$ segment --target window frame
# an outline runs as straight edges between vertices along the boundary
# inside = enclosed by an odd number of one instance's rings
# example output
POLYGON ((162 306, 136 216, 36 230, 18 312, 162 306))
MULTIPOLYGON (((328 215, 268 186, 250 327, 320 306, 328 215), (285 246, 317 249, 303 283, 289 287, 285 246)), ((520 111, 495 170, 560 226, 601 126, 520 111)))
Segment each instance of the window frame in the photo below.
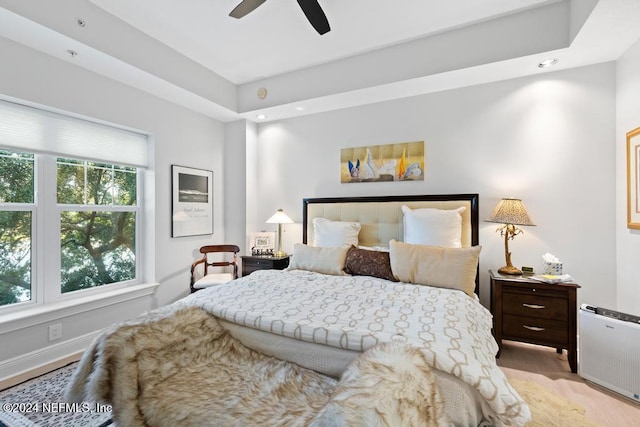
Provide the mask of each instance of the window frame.
MULTIPOLYGON (((30 299, 26 301, 22 301, 2 306, 0 306, 0 314, 23 310, 31 308, 39 304, 38 295, 43 295, 43 290, 37 289, 38 283, 38 278, 42 275, 37 273, 37 268, 35 262, 36 257, 35 253, 37 249, 36 243, 38 239, 36 235, 38 212, 37 214, 38 196, 37 188, 42 174, 38 167, 37 154, 29 152, 29 154, 33 154, 33 202, 29 203, 19 202, 15 203, 9 202, 0 202, 0 211, 12 211, 31 212, 31 251, 30 255, 31 271, 31 276, 30 299)), ((4 147, 0 146, 3 150, 16 152, 19 151, 12 147, 4 147)), ((26 151, 21 152, 26 153, 26 151)))
MULTIPOLYGON (((100 286, 63 293, 61 289, 61 276, 58 277, 55 293, 50 290, 47 296, 55 301, 64 301, 78 297, 99 294, 111 290, 119 289, 132 285, 138 284, 142 282, 140 275, 142 270, 141 263, 141 255, 139 243, 142 237, 140 230, 141 221, 140 216, 143 211, 141 204, 140 184, 142 172, 140 168, 129 166, 136 169, 136 201, 135 205, 112 205, 74 204, 58 204, 56 199, 57 216, 58 220, 56 238, 57 258, 58 271, 61 269, 60 224, 60 220, 63 212, 76 211, 124 212, 134 212, 135 214, 135 277, 131 279, 123 281, 100 285, 100 286)), ((56 173, 54 182, 55 192, 57 196, 57 158, 61 156, 54 156, 53 160, 55 164, 56 173)), ((107 162, 101 162, 115 165, 117 163, 107 162)), ((83 161, 83 159, 72 159, 83 161)), ((51 241, 53 241, 53 236, 51 236, 51 241)), ((71 157, 64 156, 66 159, 71 157)), ((45 301, 46 304, 51 301, 45 301)))
MULTIPOLYGON (((57 157, 73 158, 68 155, 63 156, 33 152, 34 158, 34 203, 0 203, 0 210, 15 211, 31 211, 31 300, 0 306, 0 315, 77 300, 94 297, 117 290, 143 283, 143 274, 145 270, 142 247, 143 237, 142 226, 145 213, 144 198, 144 168, 110 162, 101 162, 116 165, 136 168, 136 204, 131 206, 115 205, 66 204, 57 204, 57 157), (60 244, 61 214, 68 211, 96 211, 111 212, 124 211, 135 212, 135 275, 133 279, 101 285, 96 287, 61 293, 61 249, 60 244)), ((27 150, 20 150, 10 147, 5 150, 33 153, 27 150)), ((86 160, 74 158, 74 160, 86 160)))

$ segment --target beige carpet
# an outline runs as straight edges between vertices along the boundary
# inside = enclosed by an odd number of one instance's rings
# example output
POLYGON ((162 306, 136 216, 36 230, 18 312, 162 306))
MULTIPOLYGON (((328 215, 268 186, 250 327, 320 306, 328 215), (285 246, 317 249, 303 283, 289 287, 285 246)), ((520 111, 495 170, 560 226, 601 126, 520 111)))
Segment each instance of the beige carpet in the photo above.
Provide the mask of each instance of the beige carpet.
POLYGON ((532 421, 525 426, 530 427, 564 427, 569 426, 592 427, 599 427, 599 425, 588 419, 585 415, 585 409, 581 406, 549 390, 538 384, 531 381, 515 379, 509 379, 510 384, 518 391, 523 399, 529 404, 532 414, 532 421))

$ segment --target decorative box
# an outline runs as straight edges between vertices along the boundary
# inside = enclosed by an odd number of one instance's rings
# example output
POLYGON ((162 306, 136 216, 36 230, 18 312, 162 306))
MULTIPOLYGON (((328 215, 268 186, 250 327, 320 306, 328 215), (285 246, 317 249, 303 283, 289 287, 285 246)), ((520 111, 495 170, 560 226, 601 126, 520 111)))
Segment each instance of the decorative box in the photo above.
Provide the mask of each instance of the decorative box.
POLYGON ((562 275, 563 267, 563 266, 562 262, 549 262, 545 261, 544 264, 544 270, 543 274, 550 275, 562 275))

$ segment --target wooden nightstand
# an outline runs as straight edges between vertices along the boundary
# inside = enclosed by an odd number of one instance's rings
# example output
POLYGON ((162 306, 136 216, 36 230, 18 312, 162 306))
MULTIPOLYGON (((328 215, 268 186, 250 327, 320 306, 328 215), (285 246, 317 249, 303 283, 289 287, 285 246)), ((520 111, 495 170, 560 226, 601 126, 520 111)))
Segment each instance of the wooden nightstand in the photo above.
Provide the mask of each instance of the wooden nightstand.
POLYGON ((283 257, 269 256, 241 256, 242 262, 242 276, 245 276, 257 270, 273 269, 284 270, 289 264, 289 255, 283 257))
POLYGON ((526 276, 508 276, 499 274, 489 270, 491 282, 491 311, 494 317, 494 336, 500 348, 496 357, 500 356, 502 340, 505 339, 553 347, 560 353, 563 348, 567 350, 569 364, 572 372, 577 373, 577 308, 576 295, 579 285, 575 283, 567 283, 549 284, 537 281, 526 276))

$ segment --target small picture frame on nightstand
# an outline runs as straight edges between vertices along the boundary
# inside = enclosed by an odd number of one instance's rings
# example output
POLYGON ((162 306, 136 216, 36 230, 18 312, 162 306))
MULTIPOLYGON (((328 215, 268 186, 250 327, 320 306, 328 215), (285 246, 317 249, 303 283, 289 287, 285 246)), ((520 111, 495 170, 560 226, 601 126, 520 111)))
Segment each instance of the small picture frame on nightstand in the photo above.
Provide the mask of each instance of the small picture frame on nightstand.
POLYGON ((250 246, 252 255, 273 255, 275 246, 275 232, 257 232, 255 233, 250 233, 250 246))
POLYGON ((533 275, 534 273, 534 269, 533 267, 523 266, 521 268, 522 274, 526 276, 533 275))

